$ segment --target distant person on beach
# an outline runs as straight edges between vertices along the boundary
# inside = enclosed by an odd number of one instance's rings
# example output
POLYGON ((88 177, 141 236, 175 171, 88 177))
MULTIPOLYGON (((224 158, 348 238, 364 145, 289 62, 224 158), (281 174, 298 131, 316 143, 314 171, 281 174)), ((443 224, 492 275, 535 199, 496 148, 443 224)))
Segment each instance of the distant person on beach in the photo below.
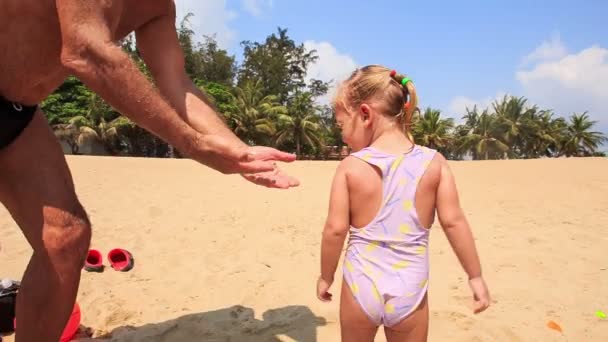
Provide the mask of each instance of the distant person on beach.
POLYGON ((296 156, 267 147, 250 147, 236 137, 185 73, 183 55, 178 40, 175 25, 175 3, 171 0, 139 1, 131 0, 81 1, 75 0, 5 0, 0 3, 0 41, 4 42, 0 55, 0 195, 0 201, 9 211, 33 249, 33 254, 22 280, 17 306, 17 342, 57 342, 74 306, 79 285, 80 275, 91 239, 91 225, 84 209, 77 197, 71 174, 60 146, 38 105, 61 84, 68 75, 74 75, 116 109, 140 126, 174 146, 187 157, 224 174, 238 174, 258 185, 284 189, 299 185, 298 181, 280 171, 275 162, 293 162, 296 156), (156 86, 149 82, 125 52, 115 43, 134 31, 138 47, 155 80, 156 86))
POLYGON ((429 259, 428 248, 429 232, 436 213, 450 243, 468 276, 468 280, 475 302, 474 313, 483 312, 491 303, 471 231, 460 205, 454 177, 445 158, 437 151, 414 144, 410 130, 412 116, 417 107, 416 93, 412 80, 382 66, 370 65, 357 70, 341 85, 334 101, 335 119, 342 132, 342 139, 354 152, 341 161, 336 171, 331 189, 328 215, 322 237, 321 258, 321 273, 317 283, 317 295, 320 300, 329 301, 333 297, 328 291, 334 281, 334 276, 346 236, 350 232, 343 268, 340 313, 342 342, 372 342, 379 326, 384 325, 387 341, 427 341, 429 314, 427 298, 429 279, 429 259))

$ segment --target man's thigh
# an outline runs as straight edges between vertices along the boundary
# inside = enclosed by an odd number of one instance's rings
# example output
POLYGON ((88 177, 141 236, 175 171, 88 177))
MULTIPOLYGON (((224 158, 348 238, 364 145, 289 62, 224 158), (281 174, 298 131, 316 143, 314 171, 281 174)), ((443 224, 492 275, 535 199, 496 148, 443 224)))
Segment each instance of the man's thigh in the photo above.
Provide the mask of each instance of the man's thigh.
POLYGON ((73 180, 60 145, 48 124, 41 110, 38 108, 32 119, 20 135, 7 146, 0 150, 0 200, 6 207, 23 231, 28 241, 34 249, 42 246, 42 226, 50 220, 53 224, 61 225, 65 222, 70 222, 75 218, 86 219, 84 211, 77 199, 74 188, 73 180))

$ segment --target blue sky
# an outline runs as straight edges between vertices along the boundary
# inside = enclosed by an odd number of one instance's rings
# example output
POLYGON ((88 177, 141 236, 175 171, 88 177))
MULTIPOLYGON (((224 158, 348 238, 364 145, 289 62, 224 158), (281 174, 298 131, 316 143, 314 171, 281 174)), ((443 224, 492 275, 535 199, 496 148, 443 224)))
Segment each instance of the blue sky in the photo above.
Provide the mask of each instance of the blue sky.
POLYGON ((325 79, 341 79, 357 66, 369 64, 382 64, 407 74, 416 82, 422 105, 441 109, 446 116, 461 118, 466 106, 477 104, 485 108, 496 98, 506 94, 525 96, 533 103, 555 110, 556 114, 566 115, 587 110, 593 119, 600 122, 596 128, 608 134, 608 24, 604 16, 608 11, 608 1, 584 0, 578 3, 562 0, 544 1, 481 1, 377 1, 374 5, 369 1, 231 0, 176 0, 179 17, 189 10, 195 13, 192 24, 197 33, 216 34, 221 45, 240 58, 241 54, 240 40, 261 41, 279 26, 289 29, 290 36, 298 42, 305 42, 307 47, 318 49, 319 63, 311 68, 310 76, 325 79))

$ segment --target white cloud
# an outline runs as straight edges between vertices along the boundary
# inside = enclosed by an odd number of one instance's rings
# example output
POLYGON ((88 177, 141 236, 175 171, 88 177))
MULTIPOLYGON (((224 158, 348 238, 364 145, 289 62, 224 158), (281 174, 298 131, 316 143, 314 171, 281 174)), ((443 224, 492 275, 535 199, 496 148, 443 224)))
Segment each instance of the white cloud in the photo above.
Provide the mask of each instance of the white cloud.
POLYGON ((262 15, 263 11, 266 9, 270 9, 272 6, 272 0, 242 0, 242 3, 243 9, 252 15, 257 17, 262 15))
POLYGON ((327 82, 331 82, 331 86, 328 94, 319 99, 319 103, 328 104, 333 96, 339 82, 347 78, 358 66, 352 57, 347 54, 340 53, 331 43, 327 42, 305 41, 304 45, 307 50, 316 50, 318 58, 317 62, 310 65, 308 71, 306 79, 318 79, 327 82))
POLYGON ((516 77, 524 89, 524 95, 529 98, 531 102, 535 103, 544 108, 553 109, 558 115, 567 116, 575 112, 589 111, 591 118, 601 123, 604 127, 608 126, 608 85, 608 49, 597 46, 592 46, 574 54, 569 54, 557 60, 536 63, 530 70, 521 70, 516 73, 516 77))
POLYGON ((224 48, 227 48, 236 41, 236 31, 229 27, 229 22, 235 19, 237 14, 227 8, 226 0, 176 0, 177 15, 176 22, 177 27, 186 14, 190 12, 195 15, 189 19, 192 28, 196 33, 197 38, 202 38, 202 35, 215 35, 218 44, 224 48))
POLYGON ((453 98, 448 106, 448 113, 445 113, 447 116, 456 118, 457 121, 466 114, 468 108, 469 110, 473 110, 474 106, 477 106, 478 111, 481 112, 485 109, 490 109, 491 111, 493 101, 500 100, 507 94, 504 91, 498 91, 495 96, 491 97, 491 96, 480 99, 474 99, 464 96, 458 96, 453 98))
MULTIPOLYGON (((550 41, 541 43, 534 51, 523 58, 522 63, 515 72, 515 77, 521 86, 522 92, 515 95, 527 97, 529 104, 535 104, 544 109, 551 109, 557 116, 568 117, 574 112, 581 113, 588 110, 591 119, 599 123, 594 129, 608 133, 608 71, 608 49, 595 45, 571 54, 560 41, 559 35, 554 35, 550 41)), ((497 98, 502 98, 505 92, 498 92, 496 96, 479 99, 474 99, 464 96, 455 97, 451 102, 448 109, 450 116, 466 112, 466 106, 472 108, 476 103, 481 110, 489 105, 497 98)))
POLYGON ((523 58, 521 66, 529 65, 530 63, 539 62, 543 62, 552 61, 563 58, 567 55, 567 51, 561 40, 560 34, 555 33, 549 41, 545 41, 532 52, 523 58))

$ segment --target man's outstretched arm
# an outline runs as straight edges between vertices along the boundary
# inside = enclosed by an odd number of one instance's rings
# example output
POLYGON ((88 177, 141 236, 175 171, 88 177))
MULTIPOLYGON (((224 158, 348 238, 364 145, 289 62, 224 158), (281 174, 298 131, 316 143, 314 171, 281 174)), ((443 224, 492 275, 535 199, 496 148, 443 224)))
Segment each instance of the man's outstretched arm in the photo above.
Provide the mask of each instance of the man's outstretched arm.
MULTIPOLYGON (((166 14, 152 20, 135 31, 138 48, 146 64, 150 70, 162 95, 189 125, 207 137, 213 137, 212 141, 221 141, 226 148, 245 149, 252 159, 292 162, 296 156, 272 148, 264 147, 250 147, 246 145, 229 129, 203 92, 196 87, 185 71, 184 58, 175 27, 175 5, 171 2, 166 14)), ((257 184, 283 188, 298 185, 296 180, 278 172, 274 173, 261 173, 254 176, 246 176, 247 179, 257 184)), ((225 153, 219 149, 219 153, 225 153)))
MULTIPOLYGON (((56 0, 63 44, 61 55, 62 64, 92 90, 97 93, 112 106, 139 125, 177 148, 193 159, 224 173, 260 172, 274 170, 272 163, 252 159, 243 147, 235 145, 233 141, 229 141, 199 132, 193 128, 179 116, 175 109, 162 99, 158 91, 138 69, 128 55, 113 42, 108 20, 115 8, 108 8, 101 2, 73 0, 56 0)), ((113 1, 111 6, 119 6, 118 1, 113 1)))
POLYGON ((136 40, 139 51, 155 80, 156 85, 163 96, 182 117, 188 123, 195 129, 203 134, 224 135, 232 140, 233 144, 245 147, 244 143, 233 134, 213 107, 205 94, 196 87, 185 71, 185 61, 182 49, 179 43, 175 26, 175 7, 172 2, 165 14, 155 18, 136 30, 136 40))

